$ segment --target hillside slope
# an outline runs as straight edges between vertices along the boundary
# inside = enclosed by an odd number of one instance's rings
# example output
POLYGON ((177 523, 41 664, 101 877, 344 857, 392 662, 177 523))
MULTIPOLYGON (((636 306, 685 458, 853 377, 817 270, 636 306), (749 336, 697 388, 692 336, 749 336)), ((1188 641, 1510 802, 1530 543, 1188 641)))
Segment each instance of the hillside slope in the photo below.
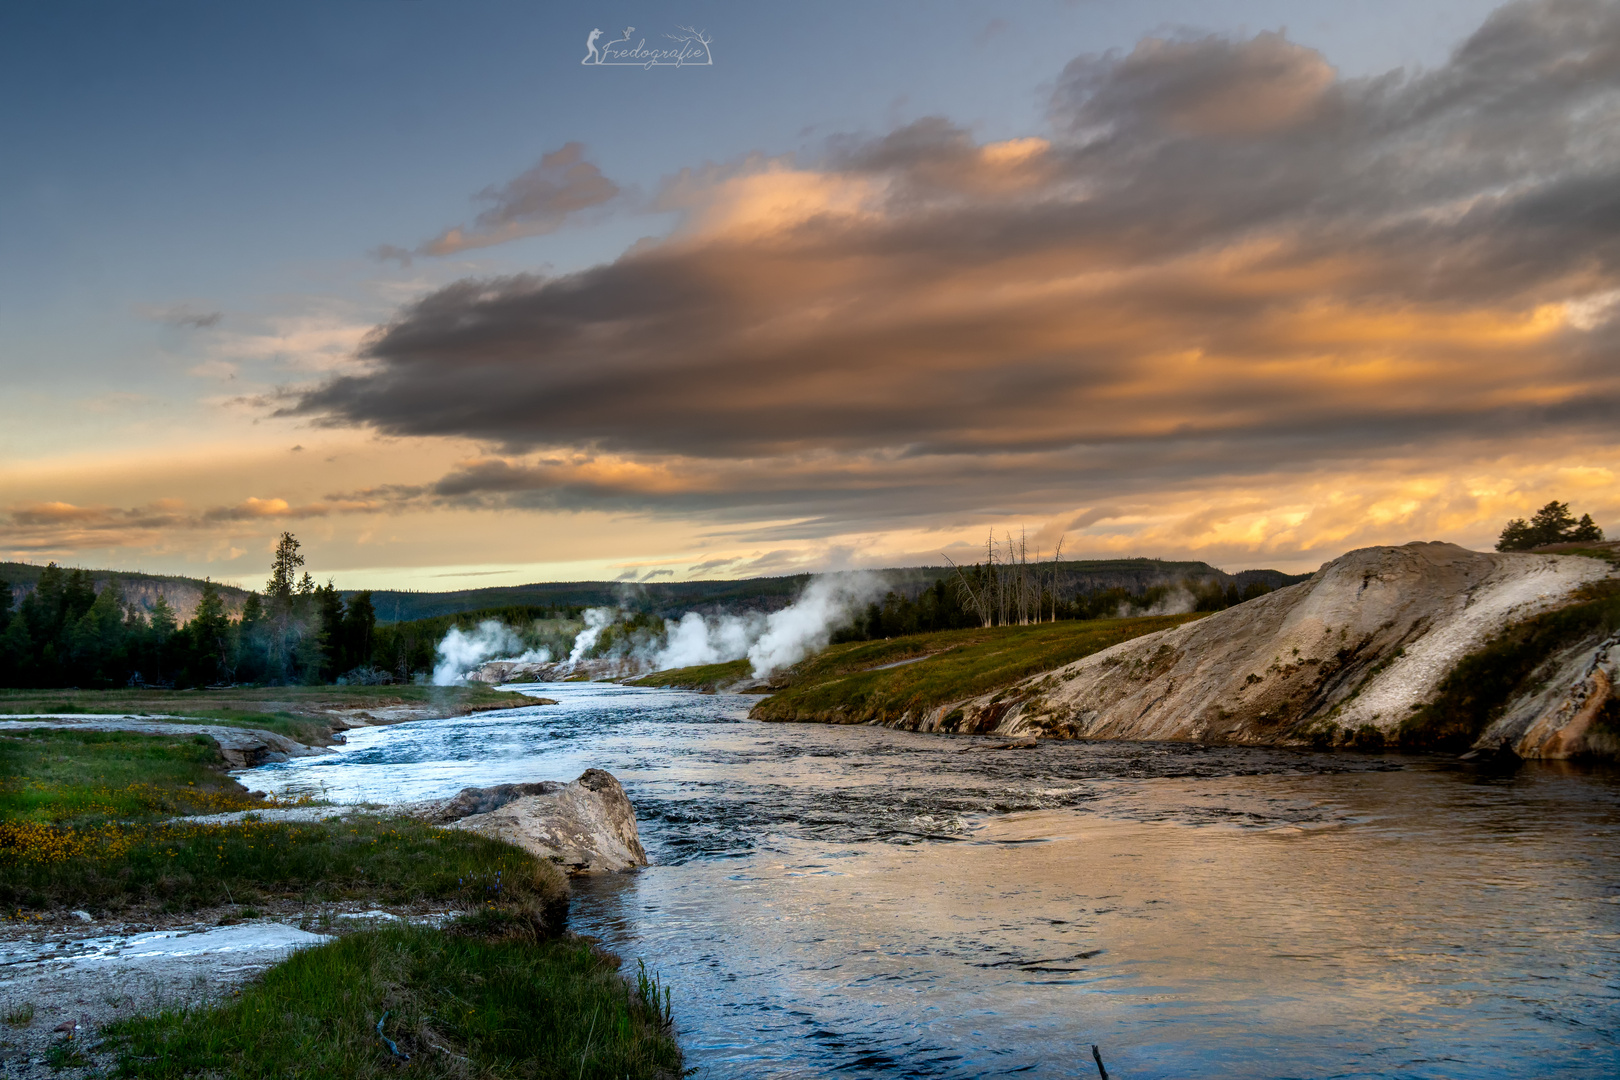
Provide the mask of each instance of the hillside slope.
MULTIPOLYGON (((907 727, 1067 737, 1333 745, 1353 742, 1376 747, 1399 740, 1404 726, 1436 700, 1449 674, 1509 626, 1573 603, 1594 586, 1612 580, 1616 568, 1602 559, 1568 555, 1480 553, 1442 542, 1356 550, 1326 565, 1308 580, 1187 625, 1134 639, 998 693, 941 707, 907 727)), ((1540 712, 1527 700, 1509 726, 1485 732, 1485 740, 1509 741, 1521 756, 1568 756, 1602 749, 1570 737, 1569 722, 1579 716, 1589 726, 1608 700, 1620 649, 1590 640, 1539 676, 1540 712)))
MULTIPOLYGON (((1198 616, 1183 614, 1119 619, 1071 621, 938 632, 833 647, 796 665, 783 681, 786 685, 751 709, 750 718, 775 721, 805 721, 909 727, 942 704, 972 694, 993 693, 1033 673, 1046 671, 1135 637, 1180 624, 1198 616)), ((682 673, 663 673, 642 681, 644 685, 668 684, 682 673)))
MULTIPOLYGON (((618 606, 674 618, 689 610, 707 614, 736 614, 748 611, 774 612, 791 604, 811 580, 810 574, 779 577, 641 583, 598 581, 540 583, 427 593, 392 590, 374 590, 372 599, 380 622, 398 622, 497 607, 526 605, 550 608, 618 606)), ((1256 582, 1274 590, 1305 578, 1267 569, 1244 570, 1232 575, 1203 562, 1179 562, 1137 558, 1105 560, 1078 560, 1039 564, 1042 575, 1055 572, 1058 594, 1068 597, 1119 588, 1136 596, 1150 588, 1214 583, 1243 589, 1256 582)), ((890 589, 913 600, 940 578, 952 579, 956 571, 947 566, 889 568, 871 571, 890 589)))
MULTIPOLYGON (((150 613, 158 597, 162 595, 182 623, 191 619, 202 596, 202 580, 185 576, 148 574, 136 571, 118 571, 101 569, 89 571, 95 591, 103 590, 109 580, 117 579, 124 602, 139 610, 150 613)), ((44 567, 27 563, 3 562, 0 566, 0 581, 11 586, 16 603, 33 591, 44 567)), ((238 616, 249 591, 234 586, 215 583, 228 613, 238 616)))
MULTIPOLYGON (((372 603, 380 624, 406 622, 495 608, 528 606, 547 610, 607 606, 677 617, 689 610, 711 615, 777 611, 788 606, 801 594, 813 575, 801 574, 777 577, 642 583, 615 581, 549 582, 434 592, 372 589, 372 603)), ((1151 588, 1213 583, 1242 589, 1255 582, 1276 589, 1303 578, 1264 568, 1228 574, 1204 562, 1174 562, 1140 558, 1041 563, 1042 574, 1055 571, 1058 594, 1069 597, 1119 588, 1136 596, 1151 588)), ((90 571, 97 592, 115 577, 127 602, 147 613, 161 594, 183 622, 190 619, 201 596, 202 580, 185 576, 99 569, 90 571)), ((941 577, 949 578, 955 573, 949 566, 891 568, 873 571, 892 590, 913 600, 941 577)), ((43 566, 25 563, 0 562, 0 581, 11 586, 17 600, 32 592, 43 566)), ((216 583, 228 611, 237 616, 248 594, 244 588, 216 583)), ((357 590, 341 590, 347 601, 357 590)))

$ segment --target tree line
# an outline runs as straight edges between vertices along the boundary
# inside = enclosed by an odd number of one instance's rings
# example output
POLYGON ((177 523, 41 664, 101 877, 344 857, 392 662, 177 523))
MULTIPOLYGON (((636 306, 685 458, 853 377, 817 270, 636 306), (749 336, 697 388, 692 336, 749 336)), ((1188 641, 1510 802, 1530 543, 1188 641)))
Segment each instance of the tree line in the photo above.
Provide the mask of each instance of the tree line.
POLYGON ((358 593, 346 602, 331 583, 318 588, 304 567, 299 542, 288 532, 280 537, 263 594, 250 592, 238 617, 231 617, 215 584, 205 579, 197 609, 183 625, 166 598, 159 594, 149 614, 125 602, 117 578, 110 578, 98 593, 90 574, 82 569, 63 570, 53 562, 43 569, 33 592, 16 602, 10 584, 0 581, 0 686, 41 688, 74 686, 92 688, 147 685, 180 688, 245 682, 283 684, 386 680, 375 668, 376 618, 369 591, 358 593))
MULTIPOLYGON (((1218 580, 1188 581, 1179 586, 1155 585, 1136 593, 1119 586, 1063 595, 1055 574, 1045 571, 1038 588, 1015 580, 1011 586, 1030 589, 1024 604, 1025 611, 1043 611, 1045 618, 1018 620, 1015 597, 1005 610, 1014 617, 1002 617, 999 597, 995 609, 974 599, 998 595, 994 569, 978 563, 957 569, 958 581, 940 577, 914 599, 894 591, 867 606, 849 625, 833 634, 833 643, 875 640, 912 634, 1023 622, 1102 619, 1146 613, 1179 598, 1181 609, 1186 611, 1187 597, 1174 597, 1177 592, 1189 593, 1192 610, 1206 612, 1225 609, 1273 591, 1266 583, 1252 582, 1242 590, 1234 583, 1223 587, 1218 580)), ((1026 571, 1025 582, 1035 577, 1035 571, 1026 571)), ((1000 584, 1003 597, 1011 590, 1000 584)))
POLYGON ((1548 545, 1577 542, 1602 542, 1605 535, 1588 512, 1576 521, 1567 503, 1554 500, 1548 503, 1529 519, 1512 519, 1505 526, 1496 545, 1498 551, 1525 551, 1548 545))

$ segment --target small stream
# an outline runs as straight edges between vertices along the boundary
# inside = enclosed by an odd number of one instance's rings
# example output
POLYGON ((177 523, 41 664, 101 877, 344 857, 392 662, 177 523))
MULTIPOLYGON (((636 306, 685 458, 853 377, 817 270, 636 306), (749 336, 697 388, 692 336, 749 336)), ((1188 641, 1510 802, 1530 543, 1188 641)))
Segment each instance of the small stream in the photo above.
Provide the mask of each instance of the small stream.
POLYGON ((561 704, 355 731, 338 753, 255 769, 250 783, 269 791, 388 802, 449 795, 466 786, 573 777, 592 765, 615 773, 632 797, 652 867, 576 883, 572 923, 631 961, 642 957, 672 985, 683 1046, 699 1077, 1096 1076, 1088 1046, 1099 1043, 1111 1075, 1128 1080, 1155 1077, 1614 1077, 1620 1067, 1620 773, 1538 764, 1502 776, 1439 760, 1125 743, 1044 742, 1034 749, 966 750, 991 743, 872 728, 766 724, 746 719, 751 698, 575 683, 520 687, 561 704))

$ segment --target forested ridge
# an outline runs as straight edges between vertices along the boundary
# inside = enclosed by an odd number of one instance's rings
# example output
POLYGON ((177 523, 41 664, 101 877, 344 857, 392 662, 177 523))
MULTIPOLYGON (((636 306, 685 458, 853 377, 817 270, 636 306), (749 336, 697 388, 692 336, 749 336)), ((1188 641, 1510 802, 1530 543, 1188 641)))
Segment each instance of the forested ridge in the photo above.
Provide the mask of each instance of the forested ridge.
POLYGON ((0 685, 18 687, 150 685, 184 687, 239 682, 329 682, 371 663, 375 616, 366 593, 344 600, 330 584, 318 588, 308 573, 296 573, 303 564, 297 540, 284 533, 264 593, 249 593, 234 619, 217 584, 204 580, 195 610, 184 623, 161 591, 149 607, 128 602, 118 576, 106 576, 99 591, 91 571, 47 565, 39 571, 33 589, 16 601, 9 582, 0 583, 0 685))
MULTIPOLYGON (((150 686, 180 688, 236 684, 405 683, 424 677, 435 665, 435 650, 452 626, 467 630, 489 619, 511 628, 526 643, 565 656, 585 606, 614 606, 627 614, 597 644, 609 649, 615 633, 662 633, 665 618, 694 609, 706 614, 777 610, 792 601, 810 577, 641 585, 604 582, 567 583, 434 594, 347 592, 314 582, 294 536, 283 533, 263 590, 250 592, 210 581, 48 566, 0 575, 0 686, 17 688, 150 686), (438 610, 427 617, 390 621, 387 608, 438 610), (169 593, 181 590, 189 612, 172 602, 169 593), (475 600, 494 601, 469 610, 461 605, 475 600)), ((1206 564, 1137 559, 1019 565, 990 557, 965 568, 908 568, 879 572, 892 588, 885 597, 855 612, 833 640, 847 642, 988 625, 1135 615, 1163 609, 1214 611, 1303 577, 1262 570, 1227 575, 1206 564)))

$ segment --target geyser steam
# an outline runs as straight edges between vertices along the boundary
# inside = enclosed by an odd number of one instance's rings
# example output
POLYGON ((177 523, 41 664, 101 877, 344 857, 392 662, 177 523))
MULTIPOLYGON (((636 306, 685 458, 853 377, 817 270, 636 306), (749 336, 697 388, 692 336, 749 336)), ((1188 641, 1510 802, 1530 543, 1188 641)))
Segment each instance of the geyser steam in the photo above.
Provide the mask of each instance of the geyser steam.
MULTIPOLYGON (((881 594, 885 583, 868 572, 816 576, 793 604, 775 613, 709 616, 689 611, 678 620, 665 620, 661 635, 645 628, 615 640, 607 657, 635 669, 663 670, 749 659, 754 678, 764 678, 827 646, 836 628, 847 623, 859 608, 881 594)), ((466 673, 490 659, 513 659, 519 662, 550 663, 551 653, 543 649, 510 656, 524 646, 517 632, 494 620, 485 620, 471 634, 453 626, 438 647, 439 661, 432 676, 435 686, 461 683, 466 673)), ((582 613, 585 624, 560 668, 568 672, 593 656, 608 629, 626 618, 626 612, 612 608, 591 608, 582 613)))
MULTIPOLYGON (((439 658, 432 676, 433 684, 439 686, 455 685, 462 682, 466 673, 482 663, 503 653, 510 653, 523 648, 523 643, 516 633, 499 621, 491 619, 482 622, 470 634, 453 625, 436 649, 439 658)), ((515 659, 525 662, 549 662, 552 656, 547 649, 526 651, 515 659)))
POLYGON ((815 577, 794 605, 765 617, 765 630, 746 651, 755 678, 764 678, 776 671, 796 663, 811 653, 826 647, 835 628, 847 621, 856 610, 878 594, 882 587, 882 580, 873 574, 857 573, 815 577))

